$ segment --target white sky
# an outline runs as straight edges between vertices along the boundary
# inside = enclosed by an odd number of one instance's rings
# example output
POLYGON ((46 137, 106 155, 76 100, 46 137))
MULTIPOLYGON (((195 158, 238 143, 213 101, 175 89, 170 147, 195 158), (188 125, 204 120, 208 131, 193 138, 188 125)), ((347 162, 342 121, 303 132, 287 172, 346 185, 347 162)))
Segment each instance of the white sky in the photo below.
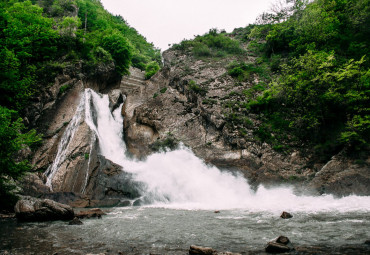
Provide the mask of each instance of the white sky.
POLYGON ((243 27, 254 22, 257 16, 263 12, 269 10, 272 4, 276 0, 101 0, 105 8, 113 14, 120 15, 133 27, 157 47, 163 50, 167 49, 169 44, 178 43, 184 39, 190 39, 197 35, 201 35, 207 32, 212 28, 224 29, 229 32, 238 27, 243 27))

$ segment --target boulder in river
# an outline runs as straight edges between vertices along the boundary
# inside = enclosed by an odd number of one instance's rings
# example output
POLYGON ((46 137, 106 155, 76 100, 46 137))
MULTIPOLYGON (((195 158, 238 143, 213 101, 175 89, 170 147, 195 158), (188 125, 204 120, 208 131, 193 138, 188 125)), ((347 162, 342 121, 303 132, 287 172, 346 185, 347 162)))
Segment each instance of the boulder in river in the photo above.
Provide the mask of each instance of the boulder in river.
POLYGON ((293 217, 292 214, 291 214, 287 212, 283 211, 283 212, 280 217, 284 219, 288 219, 293 217))
POLYGON ((268 242, 268 243, 265 248, 265 251, 268 253, 282 253, 291 251, 292 247, 290 244, 290 241, 287 237, 283 236, 279 236, 279 237, 274 240, 275 241, 268 242))
POLYGON ((24 221, 42 221, 63 220, 72 220, 74 217, 74 212, 71 206, 63 204, 47 199, 40 199, 28 197, 20 200, 16 203, 15 207, 15 211, 17 219, 24 221))

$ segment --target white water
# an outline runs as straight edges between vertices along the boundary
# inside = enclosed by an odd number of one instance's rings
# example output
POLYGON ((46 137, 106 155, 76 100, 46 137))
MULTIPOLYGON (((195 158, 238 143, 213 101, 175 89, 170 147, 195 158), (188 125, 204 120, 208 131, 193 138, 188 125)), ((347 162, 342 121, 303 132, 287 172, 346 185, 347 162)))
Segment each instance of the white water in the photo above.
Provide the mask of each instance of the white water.
POLYGON ((46 185, 52 190, 52 181, 57 171, 63 163, 65 161, 69 146, 71 141, 72 141, 77 128, 79 125, 83 115, 85 107, 84 106, 84 101, 85 95, 83 95, 77 108, 75 115, 67 126, 65 131, 59 143, 56 157, 52 165, 49 166, 45 173, 47 177, 46 185))
POLYGON ((245 178, 241 176, 221 171, 216 167, 207 165, 193 154, 189 149, 182 146, 175 151, 158 153, 151 155, 144 161, 132 160, 126 156, 126 147, 123 140, 122 127, 123 120, 119 108, 112 115, 108 107, 109 103, 107 95, 102 96, 89 89, 86 89, 84 98, 86 106, 86 121, 90 128, 95 131, 98 138, 101 152, 105 157, 122 166, 125 171, 134 174, 136 180, 145 184, 146 197, 152 201, 153 206, 188 209, 235 209, 239 208, 253 212, 264 211, 279 213, 284 210, 292 212, 337 212, 341 213, 353 211, 370 212, 370 197, 350 196, 339 199, 336 199, 329 195, 317 197, 307 196, 295 196, 290 188, 265 189, 262 185, 256 192, 252 191, 245 178), (94 121, 93 114, 96 109, 96 121, 94 121), (93 103, 95 110, 90 107, 93 103))

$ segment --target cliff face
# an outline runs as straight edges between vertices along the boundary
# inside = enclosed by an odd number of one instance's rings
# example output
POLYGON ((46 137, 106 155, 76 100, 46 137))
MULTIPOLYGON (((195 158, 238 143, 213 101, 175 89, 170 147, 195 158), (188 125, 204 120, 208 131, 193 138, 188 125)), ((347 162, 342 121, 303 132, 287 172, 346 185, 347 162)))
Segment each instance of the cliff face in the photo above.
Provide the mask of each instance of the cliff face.
MULTIPOLYGON (((180 141, 193 150, 196 155, 221 168, 240 170, 249 180, 251 184, 272 184, 291 183, 302 189, 320 193, 325 192, 341 195, 347 195, 352 193, 363 194, 370 194, 369 181, 369 159, 360 166, 352 160, 338 156, 333 158, 329 163, 315 161, 312 153, 306 148, 294 148, 289 154, 277 152, 269 144, 260 142, 253 134, 254 124, 259 122, 258 117, 251 114, 249 118, 251 128, 243 129, 237 125, 231 124, 225 104, 229 100, 238 100, 236 96, 257 83, 259 79, 258 75, 253 75, 249 81, 236 84, 234 79, 228 75, 226 66, 238 57, 232 57, 207 60, 197 59, 183 51, 169 50, 163 54, 165 64, 161 72, 154 76, 140 92, 129 95, 130 101, 126 102, 125 137, 130 152, 139 157, 144 157, 150 153, 157 143, 164 144, 170 140, 180 141)), ((244 61, 249 62, 254 61, 253 57, 245 57, 244 61)))
MULTIPOLYGON (((40 117, 34 118, 32 123, 38 123, 38 128, 44 135, 43 143, 34 154, 32 162, 36 170, 49 174, 53 165, 60 158, 56 167, 57 171, 49 183, 44 173, 29 175, 24 184, 25 193, 50 198, 76 206, 107 206, 127 204, 126 200, 140 197, 140 185, 133 180, 131 175, 126 173, 117 165, 100 155, 98 141, 85 121, 83 114, 79 120, 75 119, 84 89, 91 88, 98 92, 109 93, 111 111, 125 100, 121 111, 124 117, 123 128, 128 149, 130 153, 139 158, 144 158, 160 146, 169 146, 181 142, 192 149, 197 156, 216 166, 242 172, 252 185, 264 184, 271 185, 284 183, 295 184, 300 191, 308 191, 316 193, 332 193, 337 195, 360 194, 369 195, 369 168, 370 160, 359 162, 347 158, 340 153, 327 162, 315 162, 308 150, 297 148, 289 154, 277 152, 269 144, 260 142, 253 134, 254 123, 258 123, 258 116, 248 115, 251 122, 249 129, 243 130, 238 126, 230 123, 226 102, 239 94, 258 80, 258 75, 252 76, 250 81, 236 85, 234 80, 227 73, 226 67, 229 62, 236 59, 232 57, 209 61, 195 59, 191 55, 175 50, 170 50, 164 53, 165 64, 162 70, 149 80, 145 82, 143 73, 137 69, 130 69, 131 76, 124 77, 121 81, 107 78, 106 82, 101 79, 83 80, 60 75, 53 86, 45 92, 44 101, 31 107, 40 109, 40 117), (64 155, 60 156, 60 147, 64 139, 70 140, 64 155), (67 137, 71 123, 75 125, 73 137, 67 137), (67 85, 68 89, 63 92, 63 88, 67 85)), ((246 61, 255 61, 249 57, 246 61)), ((109 77, 109 71, 104 76, 109 77)))

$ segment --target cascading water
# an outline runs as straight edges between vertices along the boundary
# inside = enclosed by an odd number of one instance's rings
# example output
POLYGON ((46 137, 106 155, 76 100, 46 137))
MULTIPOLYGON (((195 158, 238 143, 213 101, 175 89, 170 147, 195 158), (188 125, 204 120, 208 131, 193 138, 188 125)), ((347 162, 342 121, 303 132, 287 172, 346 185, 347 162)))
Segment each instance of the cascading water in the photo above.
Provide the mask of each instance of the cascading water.
POLYGON ((189 209, 229 209, 242 208, 254 211, 279 211, 285 210, 294 211, 337 211, 341 212, 356 211, 370 211, 370 197, 351 196, 340 199, 336 199, 329 195, 317 197, 294 195, 290 188, 283 188, 267 189, 261 186, 256 192, 252 191, 245 178, 239 175, 221 171, 216 167, 207 165, 193 154, 189 149, 182 146, 175 151, 158 153, 151 155, 144 161, 133 160, 126 156, 126 147, 123 139, 122 126, 123 121, 119 108, 112 114, 109 109, 109 100, 107 95, 100 95, 88 88, 84 95, 86 114, 86 122, 95 133, 99 140, 99 144, 102 155, 114 162, 122 166, 125 172, 133 173, 135 180, 145 184, 145 196, 154 206, 189 209))
POLYGON ((85 99, 85 93, 81 99, 74 116, 70 122, 67 126, 65 131, 59 143, 56 156, 53 164, 49 166, 45 173, 47 177, 46 185, 52 189, 52 180, 62 163, 65 161, 67 152, 71 141, 72 141, 75 134, 76 130, 79 125, 82 120, 83 122, 83 116, 85 108, 84 97, 85 99))

